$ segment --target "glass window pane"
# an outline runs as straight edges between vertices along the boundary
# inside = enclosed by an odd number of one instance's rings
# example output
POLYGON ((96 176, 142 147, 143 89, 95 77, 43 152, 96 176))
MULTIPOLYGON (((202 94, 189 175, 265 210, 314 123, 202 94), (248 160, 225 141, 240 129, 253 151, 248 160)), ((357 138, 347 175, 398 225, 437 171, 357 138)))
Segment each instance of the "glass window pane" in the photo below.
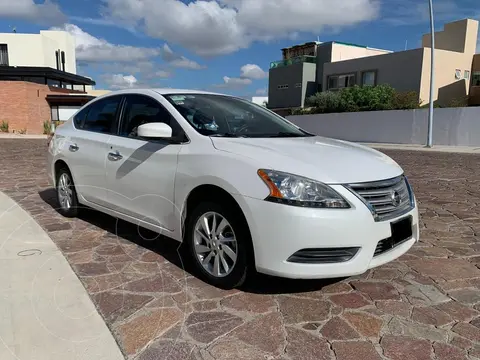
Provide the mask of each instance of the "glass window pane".
POLYGON ((472 85, 475 86, 480 86, 480 71, 475 71, 474 73, 473 71, 472 80, 472 85))
POLYGON ((60 87, 60 81, 51 79, 47 79, 47 85, 49 86, 56 87, 60 87))
POLYGON ((120 102, 122 98, 121 96, 113 96, 98 101, 92 104, 89 110, 84 123, 83 129, 86 130, 103 133, 111 133, 112 126, 115 120, 117 110, 120 102))
POLYGON ((51 109, 51 119, 52 121, 56 121, 59 120, 58 117, 58 106, 52 106, 51 109))
POLYGON ((152 98, 140 95, 129 95, 127 98, 127 102, 125 110, 125 114, 123 118, 119 135, 129 137, 137 137, 137 130, 139 125, 156 122, 162 122, 168 125, 172 128, 172 137, 175 137, 182 133, 180 126, 178 124, 168 110, 165 109, 159 102, 152 98))
POLYGON ((374 86, 375 84, 375 77, 376 73, 373 71, 367 71, 369 72, 364 72, 362 76, 362 84, 368 86, 374 86))
POLYGON ((329 76, 328 83, 328 89, 336 89, 337 87, 338 77, 331 76, 330 78, 329 76))
POLYGON ((203 94, 173 94, 164 96, 188 122, 197 131, 202 134, 208 136, 255 137, 290 137, 307 136, 304 132, 288 122, 283 118, 266 110, 263 106, 257 105, 249 101, 227 96, 203 94))

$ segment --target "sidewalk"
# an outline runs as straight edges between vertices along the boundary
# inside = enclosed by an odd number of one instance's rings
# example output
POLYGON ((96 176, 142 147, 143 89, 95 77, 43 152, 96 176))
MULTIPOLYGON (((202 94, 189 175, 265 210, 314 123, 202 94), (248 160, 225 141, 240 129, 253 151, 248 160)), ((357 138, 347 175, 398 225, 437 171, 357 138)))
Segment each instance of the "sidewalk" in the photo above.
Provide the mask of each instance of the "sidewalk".
POLYGON ((470 153, 474 154, 476 153, 480 154, 480 147, 475 147, 453 146, 435 145, 431 148, 427 148, 423 145, 403 144, 395 144, 373 143, 360 143, 360 144, 377 149, 383 149, 417 151, 438 152, 461 153, 470 153))
POLYGON ((8 133, 4 133, 0 132, 0 140, 3 139, 47 139, 48 137, 48 135, 34 135, 24 134, 8 133))
POLYGON ((38 224, 10 198, 0 192, 0 356, 1 360, 119 360, 124 359, 111 333, 98 313, 81 283, 58 248, 38 224))

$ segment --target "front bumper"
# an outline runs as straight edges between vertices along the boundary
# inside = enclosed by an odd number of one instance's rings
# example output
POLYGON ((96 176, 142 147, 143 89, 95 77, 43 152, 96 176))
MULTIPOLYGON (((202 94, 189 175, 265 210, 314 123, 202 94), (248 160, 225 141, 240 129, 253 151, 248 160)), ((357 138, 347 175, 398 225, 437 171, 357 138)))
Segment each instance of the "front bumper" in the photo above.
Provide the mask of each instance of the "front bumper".
POLYGON ((236 196, 244 211, 251 232, 255 254, 256 267, 259 272, 287 278, 300 278, 305 279, 345 277, 361 274, 370 269, 392 261, 407 252, 419 238, 419 223, 417 206, 407 213, 389 221, 376 222, 368 208, 354 195, 342 186, 331 186, 351 203, 352 209, 317 209, 303 208, 273 203, 261 200, 244 197, 236 196), (299 250, 313 248, 356 248, 360 248, 349 261, 330 263, 297 263, 286 260, 299 250), (387 252, 374 256, 375 250, 379 242, 392 236, 390 223, 408 216, 412 216, 412 237, 387 252))

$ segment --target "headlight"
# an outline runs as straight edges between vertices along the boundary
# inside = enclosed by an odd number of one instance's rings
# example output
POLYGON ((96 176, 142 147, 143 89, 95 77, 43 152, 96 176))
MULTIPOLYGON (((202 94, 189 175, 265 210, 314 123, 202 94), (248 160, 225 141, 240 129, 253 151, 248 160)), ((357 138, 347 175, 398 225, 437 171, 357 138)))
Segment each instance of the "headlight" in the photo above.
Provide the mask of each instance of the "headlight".
POLYGON ((259 169, 258 174, 270 190, 270 194, 266 200, 290 205, 306 207, 325 208, 350 208, 349 203, 340 195, 329 186, 319 182, 295 175, 271 170, 259 169))

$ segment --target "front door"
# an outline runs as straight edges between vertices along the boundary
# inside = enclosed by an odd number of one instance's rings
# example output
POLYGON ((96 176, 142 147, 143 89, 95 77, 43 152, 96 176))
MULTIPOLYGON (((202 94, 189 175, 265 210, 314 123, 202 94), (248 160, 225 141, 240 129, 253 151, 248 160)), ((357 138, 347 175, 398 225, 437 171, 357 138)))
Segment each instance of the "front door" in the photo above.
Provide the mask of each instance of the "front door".
POLYGON ((174 187, 178 155, 183 145, 173 144, 167 140, 146 140, 138 137, 136 131, 139 125, 152 122, 164 122, 172 127, 174 136, 178 128, 173 124, 174 120, 170 113, 156 100, 145 95, 127 95, 123 115, 120 123, 118 136, 112 136, 109 143, 108 157, 106 162, 107 194, 108 206, 114 210, 152 225, 160 230, 175 231, 175 223, 174 187))

